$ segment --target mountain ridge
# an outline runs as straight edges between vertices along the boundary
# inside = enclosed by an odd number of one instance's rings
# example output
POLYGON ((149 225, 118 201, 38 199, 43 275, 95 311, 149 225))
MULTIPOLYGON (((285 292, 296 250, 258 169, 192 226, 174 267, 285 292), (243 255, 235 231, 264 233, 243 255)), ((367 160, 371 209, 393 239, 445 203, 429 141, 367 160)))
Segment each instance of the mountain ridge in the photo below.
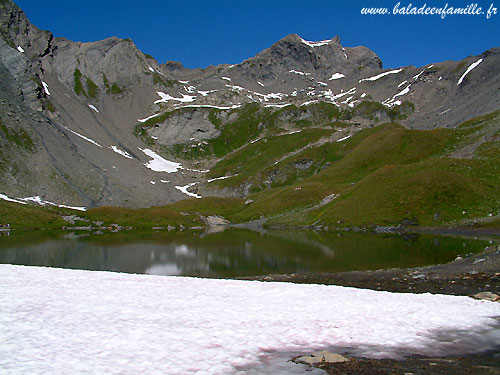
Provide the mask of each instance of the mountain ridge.
MULTIPOLYGON (((34 197, 64 205, 92 207, 107 205, 133 207, 159 205, 198 195, 247 196, 262 183, 270 190, 277 177, 267 176, 249 186, 247 180, 238 187, 211 188, 207 180, 230 175, 215 176, 210 171, 239 150, 248 148, 264 139, 300 132, 307 128, 318 128, 297 144, 283 158, 320 145, 334 144, 341 139, 386 122, 398 121, 408 129, 454 128, 471 118, 493 112, 500 108, 500 48, 493 48, 478 56, 470 56, 458 62, 446 61, 418 68, 413 66, 383 70, 380 58, 366 47, 343 47, 338 36, 326 41, 310 42, 295 34, 286 36, 254 56, 234 65, 223 64, 202 69, 188 69, 176 62, 158 63, 154 58, 141 52, 131 40, 110 37, 101 41, 82 43, 58 37, 31 24, 22 11, 9 0, 0 1, 0 122, 1 168, 0 191, 9 197, 34 197), (176 164, 182 165, 174 172, 168 172, 176 164)), ((307 157, 304 163, 294 161, 300 170, 308 165, 307 157)))

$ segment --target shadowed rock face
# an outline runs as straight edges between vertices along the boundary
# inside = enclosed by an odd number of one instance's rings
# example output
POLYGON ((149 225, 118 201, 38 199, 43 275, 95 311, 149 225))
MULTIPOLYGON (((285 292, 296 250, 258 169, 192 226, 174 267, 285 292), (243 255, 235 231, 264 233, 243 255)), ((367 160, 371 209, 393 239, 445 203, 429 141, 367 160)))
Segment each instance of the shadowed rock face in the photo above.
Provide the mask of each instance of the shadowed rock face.
MULTIPOLYGON (((387 108, 396 108, 406 100, 413 106, 401 123, 410 128, 427 129, 456 126, 464 120, 500 109, 500 48, 493 48, 478 56, 470 56, 459 62, 448 61, 419 68, 409 66, 396 71, 384 70, 378 56, 366 47, 343 47, 338 36, 328 41, 309 42, 294 34, 286 36, 267 49, 237 65, 210 66, 204 69, 187 69, 177 62, 160 63, 139 51, 132 41, 113 37, 92 43, 76 43, 36 28, 13 2, 0 0, 0 122, 3 129, 0 133, 0 193, 18 197, 37 196, 56 203, 90 207, 100 205, 145 206, 163 204, 188 197, 178 187, 205 180, 199 171, 211 167, 213 159, 197 164, 183 159, 183 154, 168 154, 173 146, 208 141, 220 136, 223 129, 235 122, 246 103, 257 103, 262 109, 275 110, 287 104, 294 104, 304 109, 304 119, 313 119, 306 108, 309 102, 335 103, 341 110, 352 110, 365 99, 381 103, 387 108), (157 172, 145 166, 151 159, 143 149, 154 149, 168 160, 181 162, 185 168, 176 173, 157 172), (167 116, 159 116, 186 106, 193 107, 167 116), (156 115, 158 121, 154 120, 141 132, 141 125, 156 115), (465 75, 473 63, 477 65, 465 75)), ((373 117, 356 110, 353 122, 366 126, 388 118, 384 111, 373 117)), ((293 130, 281 116, 280 128, 293 130)))

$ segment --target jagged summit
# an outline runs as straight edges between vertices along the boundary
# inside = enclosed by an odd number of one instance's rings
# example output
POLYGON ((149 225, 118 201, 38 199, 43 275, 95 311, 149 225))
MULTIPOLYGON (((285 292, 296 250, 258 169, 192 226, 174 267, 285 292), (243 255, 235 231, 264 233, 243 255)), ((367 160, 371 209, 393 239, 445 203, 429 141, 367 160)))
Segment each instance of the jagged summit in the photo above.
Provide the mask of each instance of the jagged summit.
POLYGON ((296 34, 290 34, 281 39, 268 48, 251 58, 242 63, 242 65, 249 65, 253 70, 255 75, 259 75, 264 78, 276 78, 280 73, 292 70, 312 72, 316 72, 324 80, 332 70, 344 70, 346 73, 352 71, 362 66, 372 70, 381 69, 382 63, 376 54, 365 47, 346 48, 341 45, 339 35, 329 40, 314 42, 307 41, 296 34))

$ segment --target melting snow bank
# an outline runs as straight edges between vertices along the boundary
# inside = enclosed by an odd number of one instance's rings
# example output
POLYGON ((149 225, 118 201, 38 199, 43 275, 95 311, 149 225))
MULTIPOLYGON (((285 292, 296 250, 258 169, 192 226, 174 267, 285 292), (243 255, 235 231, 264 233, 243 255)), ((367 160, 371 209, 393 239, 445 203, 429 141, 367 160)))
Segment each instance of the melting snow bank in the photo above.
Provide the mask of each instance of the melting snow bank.
POLYGON ((348 135, 346 136, 341 138, 337 140, 337 142, 341 142, 346 140, 350 138, 352 135, 348 135))
POLYGON ((46 94, 50 96, 50 94, 47 83, 43 81, 42 80, 42 85, 44 90, 46 94))
POLYGON ((241 107, 241 105, 224 106, 206 105, 185 105, 177 108, 213 108, 217 109, 224 110, 236 109, 241 107))
POLYGON ((22 201, 29 202, 33 202, 43 206, 48 205, 56 206, 61 208, 65 208, 82 211, 86 211, 86 207, 76 207, 64 205, 60 205, 49 201, 43 200, 42 200, 40 196, 32 196, 34 197, 20 198, 22 201))
POLYGON ((330 40, 317 41, 313 42, 311 41, 307 41, 301 38, 302 43, 303 43, 308 46, 312 48, 321 46, 326 45, 328 45, 330 42, 330 40))
POLYGON ((463 80, 467 74, 480 64, 483 60, 482 58, 477 61, 469 66, 465 72, 460 78, 457 84, 458 85, 460 85, 463 81, 463 80))
POLYGON ((345 77, 345 75, 341 73, 334 73, 329 79, 329 80, 333 80, 340 79, 345 77))
POLYGON ((398 70, 393 70, 382 73, 372 77, 366 78, 359 80, 360 83, 364 81, 375 81, 381 78, 390 74, 394 74, 398 73, 402 71, 402 69, 396 69, 398 70))
POLYGON ((195 101, 196 96, 184 95, 186 94, 181 93, 182 98, 180 98, 172 97, 171 95, 163 93, 164 92, 157 92, 157 94, 162 98, 160 99, 155 101, 154 104, 165 103, 166 103, 171 100, 178 101, 182 103, 191 102, 195 101))
POLYGON ((6 195, 2 194, 0 194, 0 200, 3 200, 21 204, 26 205, 28 201, 29 202, 37 203, 37 204, 45 206, 45 205, 49 205, 56 206, 61 208, 65 208, 82 211, 86 211, 86 207, 77 207, 58 204, 49 201, 43 200, 42 200, 40 196, 36 196, 24 198, 11 198, 6 195))
POLYGON ((160 113, 156 113, 158 114, 154 114, 146 118, 142 119, 138 119, 138 122, 143 123, 147 121, 152 118, 154 118, 160 115, 160 113))
POLYGON ((239 174, 234 174, 234 175, 218 177, 210 179, 207 180, 207 184, 208 183, 218 180, 222 180, 237 176, 239 174))
POLYGON ((159 172, 174 173, 183 168, 181 164, 176 162, 169 161, 157 154, 153 151, 149 149, 144 149, 138 148, 140 150, 153 159, 143 165, 147 166, 146 167, 154 171, 159 172))
POLYGON ((117 153, 129 159, 132 159, 132 157, 128 152, 124 151, 113 145, 109 147, 111 149, 116 153, 117 153))
POLYGON ((192 193, 187 190, 188 188, 193 186, 197 184, 197 182, 193 182, 184 186, 175 186, 176 189, 189 196, 196 198, 201 198, 203 197, 197 194, 193 193, 192 193))
POLYGON ((1 194, 0 195, 0 200, 3 200, 16 203, 23 204, 23 205, 27 204, 26 202, 13 198, 8 197, 7 195, 1 194))
POLYGON ((453 345, 451 341, 439 341, 438 332, 463 329, 475 334, 497 322, 491 317, 500 315, 500 304, 463 297, 441 295, 379 292, 346 287, 156 276, 4 265, 0 265, 0 317, 0 329, 3 343, 0 347, 0 361, 3 374, 126 374, 230 374, 257 364, 259 356, 274 352, 338 346, 364 348, 361 354, 382 352, 387 356, 397 353, 400 348, 432 356, 440 348, 453 345))
POLYGON ((102 148, 102 147, 100 144, 93 140, 74 131, 65 126, 61 125, 62 127, 70 132, 75 135, 99 147, 102 148))

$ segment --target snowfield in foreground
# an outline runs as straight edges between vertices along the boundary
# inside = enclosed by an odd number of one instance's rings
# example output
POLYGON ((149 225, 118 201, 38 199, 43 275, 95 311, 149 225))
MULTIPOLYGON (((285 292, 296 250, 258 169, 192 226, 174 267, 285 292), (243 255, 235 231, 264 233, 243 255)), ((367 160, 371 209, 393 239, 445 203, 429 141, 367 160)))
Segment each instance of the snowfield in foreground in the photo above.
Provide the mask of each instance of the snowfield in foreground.
POLYGON ((440 343, 433 340, 437 331, 463 329, 479 331, 496 322, 491 317, 500 315, 500 304, 461 297, 438 295, 399 294, 333 286, 305 285, 126 274, 5 265, 0 265, 0 367, 2 374, 225 374, 234 373, 239 367, 258 361, 261 354, 276 351, 334 346, 378 347, 384 346, 385 354, 395 352, 402 347, 423 353, 427 347, 434 355, 440 343))

